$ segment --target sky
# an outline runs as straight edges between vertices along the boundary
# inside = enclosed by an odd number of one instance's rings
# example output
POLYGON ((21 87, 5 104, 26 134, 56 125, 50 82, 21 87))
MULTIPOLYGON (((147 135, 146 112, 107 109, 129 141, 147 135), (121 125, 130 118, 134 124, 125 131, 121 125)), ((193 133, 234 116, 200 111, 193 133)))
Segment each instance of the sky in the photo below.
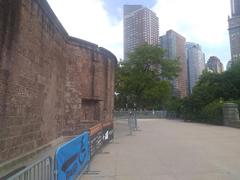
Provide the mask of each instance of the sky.
POLYGON ((200 0, 202 1, 191 0, 110 0, 47 0, 55 13, 69 34, 69 35, 92 42, 111 51, 119 59, 123 59, 123 4, 140 4, 145 6, 154 11, 159 18, 159 25, 160 35, 164 35, 167 30, 172 29, 185 37, 187 42, 194 42, 200 44, 206 57, 206 62, 210 56, 218 56, 225 66, 228 60, 230 60, 230 48, 228 32, 228 17, 230 14, 230 0, 200 0))

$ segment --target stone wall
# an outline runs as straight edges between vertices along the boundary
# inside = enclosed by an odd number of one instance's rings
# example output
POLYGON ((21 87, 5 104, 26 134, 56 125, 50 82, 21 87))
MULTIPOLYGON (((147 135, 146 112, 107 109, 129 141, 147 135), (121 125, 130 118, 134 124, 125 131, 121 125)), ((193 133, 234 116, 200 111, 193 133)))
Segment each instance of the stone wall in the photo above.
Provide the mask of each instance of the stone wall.
POLYGON ((239 116, 238 105, 234 103, 225 103, 223 107, 224 124, 226 126, 234 127, 239 128, 240 128, 240 121, 239 116))
POLYGON ((10 160, 45 145, 61 136, 70 136, 78 134, 87 129, 101 122, 112 121, 114 82, 114 72, 116 61, 115 56, 107 50, 89 42, 71 37, 66 32, 45 0, 0 0, 0 163, 10 160))

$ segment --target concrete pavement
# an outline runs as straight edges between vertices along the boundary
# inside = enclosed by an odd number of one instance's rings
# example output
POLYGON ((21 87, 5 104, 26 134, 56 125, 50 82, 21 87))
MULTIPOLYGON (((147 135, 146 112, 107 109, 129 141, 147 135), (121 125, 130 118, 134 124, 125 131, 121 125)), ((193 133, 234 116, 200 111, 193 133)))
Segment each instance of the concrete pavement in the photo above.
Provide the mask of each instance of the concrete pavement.
POLYGON ((155 120, 139 120, 139 126, 141 131, 134 132, 132 136, 129 135, 126 121, 120 120, 116 121, 115 129, 115 138, 113 142, 102 149, 93 159, 86 174, 81 177, 81 180, 240 180, 240 129, 236 129, 227 127, 181 122, 172 120, 157 119, 155 120))

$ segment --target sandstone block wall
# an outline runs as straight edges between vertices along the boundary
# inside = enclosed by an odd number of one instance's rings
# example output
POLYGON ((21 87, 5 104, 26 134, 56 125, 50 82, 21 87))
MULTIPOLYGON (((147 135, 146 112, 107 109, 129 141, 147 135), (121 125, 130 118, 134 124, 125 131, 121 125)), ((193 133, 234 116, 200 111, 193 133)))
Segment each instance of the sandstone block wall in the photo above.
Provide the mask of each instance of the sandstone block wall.
POLYGON ((239 116, 238 105, 234 103, 225 103, 223 107, 224 124, 224 125, 234 127, 238 127, 239 129, 240 125, 240 121, 239 116))
POLYGON ((31 151, 48 143, 61 136, 65 136, 76 135, 100 122, 112 121, 114 82, 114 72, 116 61, 116 57, 109 51, 96 45, 83 40, 70 37, 62 26, 45 0, 0 0, 0 163, 10 160, 31 151))

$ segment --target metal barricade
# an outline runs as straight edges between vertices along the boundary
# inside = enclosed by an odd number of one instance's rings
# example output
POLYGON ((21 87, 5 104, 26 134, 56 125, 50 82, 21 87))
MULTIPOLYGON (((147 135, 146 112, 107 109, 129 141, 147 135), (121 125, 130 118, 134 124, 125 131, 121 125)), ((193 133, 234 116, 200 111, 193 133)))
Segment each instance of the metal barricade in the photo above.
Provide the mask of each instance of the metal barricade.
POLYGON ((128 123, 130 134, 131 135, 132 135, 132 131, 134 131, 138 130, 137 119, 136 111, 131 111, 129 112, 128 123))
POLYGON ((10 180, 53 180, 53 165, 52 158, 50 157, 46 157, 33 164, 28 167, 27 167, 21 171, 9 178, 7 179, 10 180))
MULTIPOLYGON (((170 113, 164 110, 156 111, 158 110, 153 110, 151 111, 136 111, 137 118, 140 119, 152 119, 156 118, 159 119, 163 118, 167 118, 167 114, 170 113)), ((114 111, 114 118, 117 119, 128 119, 129 117, 129 111, 114 111)))

